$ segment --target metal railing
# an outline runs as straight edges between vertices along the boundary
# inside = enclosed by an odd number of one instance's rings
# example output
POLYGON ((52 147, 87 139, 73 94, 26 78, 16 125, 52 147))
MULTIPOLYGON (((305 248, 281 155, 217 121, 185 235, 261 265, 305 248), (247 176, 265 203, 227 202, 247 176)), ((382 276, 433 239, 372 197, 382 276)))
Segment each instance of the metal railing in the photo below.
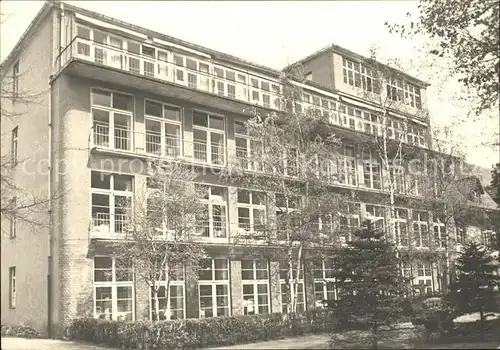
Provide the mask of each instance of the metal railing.
POLYGON ((91 225, 90 226, 91 236, 98 237, 104 237, 111 236, 119 234, 124 234, 126 227, 128 223, 128 216, 125 214, 96 213, 95 213, 92 217, 91 225))

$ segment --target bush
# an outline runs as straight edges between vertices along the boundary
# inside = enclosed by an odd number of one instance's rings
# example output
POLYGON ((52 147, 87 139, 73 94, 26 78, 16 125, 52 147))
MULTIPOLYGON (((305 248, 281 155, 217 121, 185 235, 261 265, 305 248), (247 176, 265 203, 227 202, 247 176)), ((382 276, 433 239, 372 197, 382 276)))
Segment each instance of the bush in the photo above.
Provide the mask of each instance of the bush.
POLYGON ((270 340, 293 336, 315 333, 323 333, 333 330, 335 324, 332 310, 312 310, 302 313, 253 315, 220 317, 201 319, 191 319, 153 322, 149 321, 136 321, 130 322, 102 320, 90 318, 75 319, 71 327, 71 335, 75 339, 98 343, 104 343, 110 346, 131 349, 171 348, 190 349, 208 347, 224 346, 270 340))
POLYGON ((36 330, 29 326, 22 324, 20 325, 9 326, 5 325, 1 325, 1 335, 4 336, 16 337, 29 338, 35 338, 40 336, 40 335, 36 330))

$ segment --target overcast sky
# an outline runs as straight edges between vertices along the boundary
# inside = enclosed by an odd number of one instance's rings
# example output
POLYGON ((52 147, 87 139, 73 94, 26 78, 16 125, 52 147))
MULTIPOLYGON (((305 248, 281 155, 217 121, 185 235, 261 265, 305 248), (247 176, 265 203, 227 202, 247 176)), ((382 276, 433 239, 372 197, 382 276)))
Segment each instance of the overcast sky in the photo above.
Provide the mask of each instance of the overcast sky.
MULTIPOLYGON (((366 56, 370 56, 370 48, 377 47, 379 60, 386 62, 397 58, 406 71, 433 85, 427 90, 432 125, 438 127, 449 126, 456 117, 465 118, 469 105, 463 101, 458 103, 456 99, 465 96, 459 84, 455 83, 456 79, 445 79, 436 64, 430 69, 431 60, 418 53, 426 42, 419 40, 404 40, 394 34, 390 34, 384 25, 384 21, 404 23, 407 12, 417 14, 418 1, 276 1, 251 2, 211 1, 202 2, 186 1, 67 1, 72 4, 181 39, 277 69, 282 68, 332 43, 339 45, 366 56)), ((489 168, 499 160, 498 152, 490 147, 483 147, 481 143, 492 139, 494 130, 499 128, 499 112, 493 112, 493 118, 483 118, 479 121, 472 120, 454 128, 456 140, 460 140, 467 149, 469 162, 489 168)), ((0 1, 1 13, 9 15, 1 28, 0 56, 3 61, 43 4, 43 1, 0 1)))

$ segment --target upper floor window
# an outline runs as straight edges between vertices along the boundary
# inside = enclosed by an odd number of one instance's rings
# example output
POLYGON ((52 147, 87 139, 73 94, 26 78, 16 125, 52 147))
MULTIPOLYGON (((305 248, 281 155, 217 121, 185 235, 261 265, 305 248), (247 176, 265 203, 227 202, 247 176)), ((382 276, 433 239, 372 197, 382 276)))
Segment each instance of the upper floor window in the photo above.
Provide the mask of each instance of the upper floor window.
POLYGON ((93 123, 94 145, 102 147, 106 147, 123 150, 131 150, 132 144, 132 127, 134 103, 134 97, 130 95, 98 89, 92 89, 91 99, 92 109, 93 123))
POLYGON ((345 203, 344 206, 340 208, 340 239, 342 244, 344 244, 352 239, 352 231, 360 226, 360 203, 345 203))
POLYGON ((133 176, 116 174, 108 174, 95 171, 91 171, 91 178, 92 202, 92 226, 94 230, 98 230, 101 233, 124 233, 132 207, 133 191, 133 176))
POLYGON ((415 247, 424 247, 428 248, 430 246, 428 228, 428 214, 425 212, 417 211, 413 211, 413 227, 415 243, 415 247))
POLYGON ((246 231, 253 232, 261 232, 264 228, 266 217, 265 194, 260 192, 244 190, 238 190, 237 196, 238 210, 238 227, 246 231))
POLYGON ((436 243, 436 247, 439 248, 446 248, 447 244, 448 236, 446 232, 446 225, 444 224, 444 220, 437 217, 433 217, 433 223, 434 239, 436 243))
POLYGON ((19 61, 18 61, 13 65, 12 78, 13 85, 12 88, 12 98, 14 102, 17 97, 18 97, 19 91, 19 61))
POLYGON ((354 146, 343 146, 341 149, 341 156, 339 161, 340 179, 340 183, 348 185, 357 186, 357 162, 355 150, 354 146))
POLYGON ((146 152, 161 156, 176 157, 181 154, 181 108, 157 102, 145 100, 145 118, 146 140, 146 152))
POLYGON ((262 165, 259 159, 262 154, 262 143, 257 140, 252 138, 249 134, 249 132, 245 124, 242 120, 235 120, 234 124, 235 132, 236 154, 237 159, 241 167, 248 170, 255 171, 262 171, 262 165))
POLYGON ((348 60, 344 58, 343 59, 343 75, 344 83, 354 86, 358 88, 361 88, 361 68, 359 63, 348 60))
POLYGON ((227 188, 215 186, 211 186, 196 184, 200 192, 204 194, 202 201, 204 205, 204 212, 196 215, 196 230, 202 237, 223 238, 227 237, 227 188))
POLYGON ((381 168, 380 163, 377 156, 375 152, 371 150, 365 150, 361 153, 363 153, 363 165, 364 183, 366 187, 374 189, 381 189, 382 185, 381 172, 381 168))
POLYGON ((210 114, 205 112, 193 111, 193 143, 194 159, 205 163, 209 163, 219 165, 223 165, 225 162, 225 121, 224 117, 210 114))
POLYGON ((421 102, 420 89, 413 85, 403 81, 399 79, 390 79, 387 85, 387 95, 390 100, 397 102, 401 102, 405 104, 416 108, 421 109, 421 102))
POLYGON ((375 229, 381 231, 381 232, 385 232, 385 207, 382 206, 366 204, 365 208, 368 219, 369 220, 374 223, 374 225, 375 229))
POLYGON ((12 131, 11 150, 12 165, 14 166, 17 164, 18 160, 18 127, 16 126, 12 131))
POLYGON ((408 246, 409 242, 409 238, 408 225, 407 221, 408 219, 408 211, 405 209, 400 209, 396 208, 394 211, 395 228, 396 240, 397 245, 402 246, 408 246))
POLYGON ((11 201, 10 205, 12 209, 11 208, 10 219, 10 238, 14 238, 17 236, 17 232, 16 213, 17 203, 17 199, 15 196, 11 201))
POLYGON ((404 89, 405 95, 405 103, 409 105, 416 108, 421 109, 421 101, 420 88, 408 83, 405 83, 404 89))

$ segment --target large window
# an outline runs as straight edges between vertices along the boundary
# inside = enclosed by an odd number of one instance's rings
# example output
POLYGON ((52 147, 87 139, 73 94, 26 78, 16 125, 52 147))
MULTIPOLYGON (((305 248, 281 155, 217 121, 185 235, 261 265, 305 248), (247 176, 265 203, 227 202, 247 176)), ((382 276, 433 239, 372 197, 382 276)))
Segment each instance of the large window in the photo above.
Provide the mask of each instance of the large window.
POLYGON ((396 242, 398 246, 408 246, 409 242, 408 222, 407 224, 408 217, 407 215, 408 213, 406 209, 402 209, 396 208, 394 211, 394 216, 395 214, 394 221, 396 238, 396 242))
POLYGON ((404 98, 403 86, 403 82, 400 80, 394 79, 390 79, 389 83, 387 85, 387 97, 393 101, 399 102, 403 102, 404 98))
POLYGON ((196 228, 199 235, 203 237, 219 238, 223 238, 227 237, 227 188, 215 186, 211 186, 196 184, 198 186, 198 190, 204 194, 202 200, 205 209, 203 213, 196 214, 196 228))
POLYGON ((392 100, 397 102, 401 102, 413 107, 421 109, 421 101, 420 88, 408 83, 398 79, 391 79, 387 85, 387 92, 388 98, 392 100))
POLYGON ((11 156, 12 166, 14 166, 17 164, 18 160, 18 127, 16 126, 12 131, 11 150, 11 156))
POLYGON ((358 88, 362 88, 366 91, 375 93, 379 94, 380 90, 379 85, 373 70, 365 67, 359 63, 343 58, 343 75, 344 83, 358 88))
POLYGON ((201 162, 219 165, 225 164, 225 122, 224 117, 213 115, 203 112, 193 111, 193 145, 194 159, 201 162))
POLYGON ((262 153, 262 147, 260 142, 251 138, 249 135, 246 125, 243 121, 236 120, 234 126, 235 130, 236 156, 239 163, 242 168, 247 170, 254 171, 262 171, 262 166, 260 162, 259 163, 259 158, 262 153))
POLYGON ((334 274, 333 263, 331 259, 325 259, 323 260, 317 260, 313 261, 313 266, 314 288, 315 295, 316 307, 321 307, 324 300, 337 300, 336 287, 334 274))
POLYGON ((426 248, 430 247, 428 224, 428 214, 425 212, 417 211, 413 210, 413 227, 415 243, 415 246, 421 248, 426 248))
POLYGON ((238 228, 248 232, 263 232, 266 220, 266 215, 265 194, 261 192, 242 190, 238 190, 237 196, 238 216, 238 228))
POLYGON ((351 146, 344 146, 341 150, 342 153, 339 164, 340 169, 340 181, 342 184, 356 186, 357 184, 357 163, 356 159, 355 148, 351 146))
POLYGON ((101 257, 94 257, 94 316, 101 319, 130 321, 134 319, 135 308, 134 295, 134 285, 133 268, 129 260, 103 256, 101 257))
POLYGON ((280 271, 279 269, 280 280, 282 313, 287 313, 292 312, 291 308, 292 306, 292 300, 295 300, 296 312, 301 312, 305 310, 305 298, 304 273, 302 261, 299 264, 299 271, 297 271, 296 261, 292 260, 292 267, 291 272, 287 261, 280 261, 279 263, 280 271), (298 281, 296 284, 297 273, 299 272, 298 281))
POLYGON ((92 230, 102 235, 111 234, 120 234, 124 232, 132 206, 133 194, 133 177, 128 175, 110 174, 92 171, 91 176, 92 205, 91 209, 92 215, 92 230))
POLYGON ((405 95, 405 103, 411 106, 416 108, 421 109, 421 101, 420 88, 408 83, 405 83, 404 89, 405 95))
POLYGON ((365 211, 366 209, 367 219, 374 223, 374 225, 375 229, 381 231, 381 232, 385 232, 385 207, 382 206, 366 204, 365 211))
POLYGON ((92 89, 91 99, 92 105, 94 144, 95 146, 112 148, 122 150, 132 150, 132 127, 134 103, 134 98, 130 95, 114 92, 98 89, 92 89))
POLYGON ((230 296, 229 289, 229 263, 228 259, 216 258, 218 259, 205 259, 200 262, 199 271, 199 278, 198 282, 199 292, 199 314, 200 318, 219 316, 230 316, 230 305, 229 300, 230 296))
POLYGON ((352 231, 360 227, 360 203, 346 203, 341 209, 339 218, 340 222, 340 239, 342 244, 346 244, 348 242, 352 239, 352 231))
POLYGON ((268 260, 242 260, 241 263, 242 281, 243 301, 243 312, 245 315, 258 314, 265 314, 270 312, 269 303, 269 287, 268 264, 268 260))
POLYGON ((417 266, 417 276, 415 280, 416 284, 420 287, 425 294, 431 294, 433 290, 432 283, 432 265, 430 261, 423 261, 416 264, 417 266))
POLYGON ((16 297, 17 293, 16 284, 16 268, 14 265, 13 267, 9 267, 9 307, 11 308, 15 308, 16 306, 16 297))
MULTIPOLYGON (((172 271, 167 272, 170 279, 168 294, 167 291, 167 286, 165 281, 156 281, 157 285, 159 285, 157 293, 159 320, 165 320, 180 319, 185 318, 185 277, 184 279, 185 272, 183 267, 175 267, 172 271)), ((156 311, 154 294, 152 290, 150 303, 151 309, 151 318, 156 321, 156 311)))
POLYGON ((364 183, 366 187, 374 189, 381 189, 381 168, 380 163, 377 157, 375 152, 370 150, 363 150, 363 173, 364 183))
POLYGON ((434 217, 433 220, 433 227, 435 246, 437 248, 446 248, 447 246, 447 239, 448 239, 446 231, 446 227, 444 223, 444 220, 439 218, 440 217, 434 217))
POLYGON ((181 154, 181 108, 172 106, 157 102, 146 100, 145 105, 145 118, 146 140, 146 152, 161 156, 176 157, 181 154))

